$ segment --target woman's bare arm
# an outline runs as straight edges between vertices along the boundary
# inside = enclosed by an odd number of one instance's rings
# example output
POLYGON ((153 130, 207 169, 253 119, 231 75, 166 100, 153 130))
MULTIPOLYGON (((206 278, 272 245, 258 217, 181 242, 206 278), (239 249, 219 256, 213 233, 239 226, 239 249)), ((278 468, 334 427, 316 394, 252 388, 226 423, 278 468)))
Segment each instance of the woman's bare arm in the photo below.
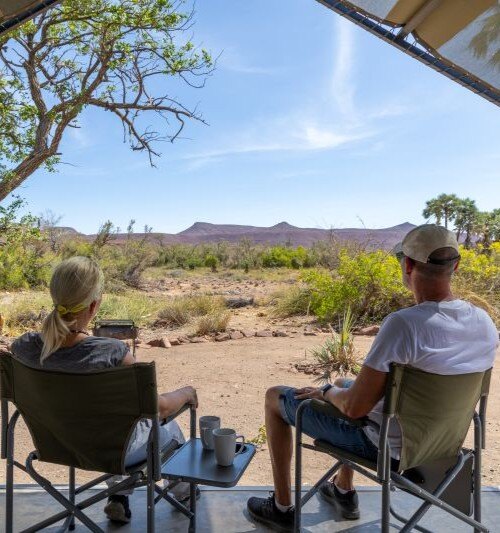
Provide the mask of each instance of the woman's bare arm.
MULTIPOLYGON (((158 397, 159 417, 163 419, 176 413, 187 403, 198 407, 198 401, 195 388, 187 386, 174 391, 160 394, 158 397)), ((135 364, 136 360, 129 351, 122 361, 122 366, 129 366, 135 364)))

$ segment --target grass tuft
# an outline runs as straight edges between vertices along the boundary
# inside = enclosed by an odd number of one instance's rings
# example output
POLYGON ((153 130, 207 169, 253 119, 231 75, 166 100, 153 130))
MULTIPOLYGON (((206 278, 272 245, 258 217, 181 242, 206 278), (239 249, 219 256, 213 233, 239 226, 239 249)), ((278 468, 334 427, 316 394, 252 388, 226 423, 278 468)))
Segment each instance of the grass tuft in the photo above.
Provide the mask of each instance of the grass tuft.
POLYGON ((216 311, 209 314, 199 317, 196 322, 196 335, 205 335, 217 333, 226 331, 231 316, 229 311, 216 311))
POLYGON ((272 303, 273 308, 272 312, 272 316, 278 318, 285 318, 293 316, 301 316, 308 315, 309 313, 311 301, 311 291, 306 287, 294 287, 278 293, 274 297, 272 303))
POLYGON ((220 314, 225 308, 225 304, 223 298, 209 295, 192 295, 188 296, 184 296, 171 299, 166 306, 164 305, 158 314, 159 322, 168 326, 179 327, 189 323, 194 318, 220 314))
POLYGON ((317 369, 321 371, 321 375, 317 379, 318 382, 330 382, 332 374, 334 374, 342 377, 351 374, 357 375, 361 369, 359 358, 354 347, 354 340, 352 332, 355 320, 349 307, 345 312, 342 322, 339 329, 339 333, 332 331, 332 337, 326 340, 324 344, 319 348, 314 349, 310 352, 316 361, 315 365, 317 369))

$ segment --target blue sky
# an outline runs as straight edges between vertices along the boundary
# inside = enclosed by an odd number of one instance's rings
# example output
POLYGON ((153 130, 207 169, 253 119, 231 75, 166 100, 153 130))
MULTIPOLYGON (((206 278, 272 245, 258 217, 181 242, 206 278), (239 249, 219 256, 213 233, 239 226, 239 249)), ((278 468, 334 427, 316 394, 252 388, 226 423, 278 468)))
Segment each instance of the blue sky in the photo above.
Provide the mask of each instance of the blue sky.
POLYGON ((132 217, 139 228, 148 223, 154 231, 177 232, 198 221, 269 226, 284 220, 301 227, 387 227, 407 221, 421 223, 425 200, 444 192, 474 198, 482 211, 500 207, 500 120, 495 106, 347 22, 313 0, 214 0, 197 2, 194 41, 210 49, 214 56, 221 54, 217 69, 203 90, 195 90, 167 80, 166 88, 186 104, 197 104, 209 126, 192 123, 185 128, 183 140, 160 146, 162 156, 151 169, 146 154, 133 152, 123 143, 121 125, 103 111, 86 111, 81 118, 81 129, 68 132, 61 146, 64 163, 56 174, 37 171, 19 191, 35 215, 48 209, 63 217, 60 223, 90 234, 107 218, 123 229, 132 217))

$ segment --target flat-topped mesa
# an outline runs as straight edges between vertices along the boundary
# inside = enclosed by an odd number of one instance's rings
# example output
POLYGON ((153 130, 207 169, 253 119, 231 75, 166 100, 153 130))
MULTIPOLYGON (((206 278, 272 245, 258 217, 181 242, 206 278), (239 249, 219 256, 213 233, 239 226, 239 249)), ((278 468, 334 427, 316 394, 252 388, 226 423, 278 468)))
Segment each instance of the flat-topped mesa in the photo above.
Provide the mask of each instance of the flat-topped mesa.
MULTIPOLYGON (((330 229, 314 228, 300 228, 283 221, 269 227, 260 227, 247 225, 229 224, 216 224, 197 221, 190 227, 176 234, 154 233, 147 235, 138 233, 133 235, 123 234, 114 234, 112 244, 120 244, 130 239, 139 239, 146 238, 152 241, 167 244, 180 243, 196 245, 197 244, 222 242, 237 243, 245 239, 257 244, 270 245, 277 245, 290 244, 294 246, 310 246, 319 241, 329 241, 333 236, 343 241, 354 241, 363 243, 368 248, 390 250, 396 243, 401 241, 406 233, 416 226, 407 222, 392 227, 375 229, 361 228, 335 228, 330 229)), ((91 241, 95 236, 78 235, 79 237, 91 241)))

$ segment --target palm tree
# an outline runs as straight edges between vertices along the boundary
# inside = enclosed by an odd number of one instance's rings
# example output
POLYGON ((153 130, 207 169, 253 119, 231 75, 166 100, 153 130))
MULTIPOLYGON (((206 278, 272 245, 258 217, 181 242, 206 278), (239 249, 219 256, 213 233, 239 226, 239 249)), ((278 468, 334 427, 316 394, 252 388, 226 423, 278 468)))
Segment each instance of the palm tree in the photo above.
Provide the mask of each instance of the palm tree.
POLYGON ((465 233, 465 241, 464 243, 466 248, 470 248, 471 244, 471 238, 473 231, 474 225, 476 222, 478 211, 475 201, 469 198, 460 199, 456 209, 455 222, 455 228, 457 240, 459 241, 462 233, 465 233))
POLYGON ((480 241, 484 248, 485 252, 488 252, 492 242, 500 239, 500 209, 496 209, 490 212, 479 212, 476 218, 476 222, 473 229, 478 236, 480 241))
POLYGON ((444 224, 447 229, 448 227, 448 223, 455 218, 460 199, 454 194, 443 194, 426 202, 426 207, 423 211, 423 216, 427 219, 435 216, 437 225, 441 225, 441 220, 444 219, 444 224))

